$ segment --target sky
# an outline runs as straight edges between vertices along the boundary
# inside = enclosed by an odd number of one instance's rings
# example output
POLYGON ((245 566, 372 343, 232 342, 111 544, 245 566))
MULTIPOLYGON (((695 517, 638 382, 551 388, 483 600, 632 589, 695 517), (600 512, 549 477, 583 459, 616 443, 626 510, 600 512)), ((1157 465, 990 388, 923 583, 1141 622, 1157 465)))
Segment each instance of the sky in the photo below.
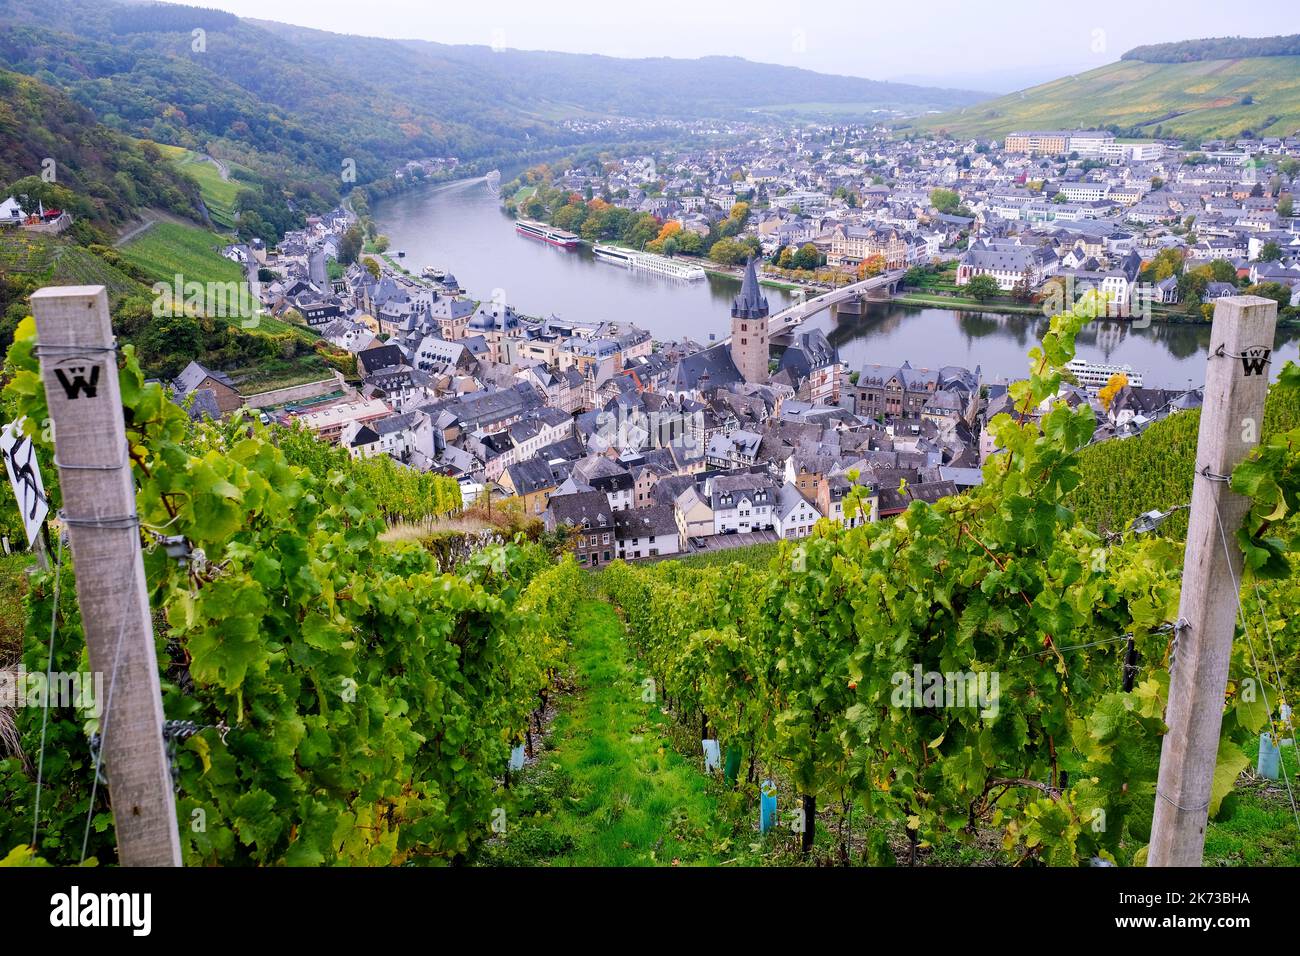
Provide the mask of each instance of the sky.
POLYGON ((631 57, 728 55, 840 74, 1003 92, 1110 63, 1136 45, 1233 34, 1266 35, 1300 33, 1300 4, 1292 0, 1250 0, 1248 17, 1235 14, 1219 0, 1092 0, 1077 4, 1050 4, 1035 0, 928 0, 884 3, 879 0, 657 0, 652 4, 586 0, 540 3, 535 0, 432 0, 190 0, 197 5, 220 8, 242 16, 275 20, 341 33, 631 57))

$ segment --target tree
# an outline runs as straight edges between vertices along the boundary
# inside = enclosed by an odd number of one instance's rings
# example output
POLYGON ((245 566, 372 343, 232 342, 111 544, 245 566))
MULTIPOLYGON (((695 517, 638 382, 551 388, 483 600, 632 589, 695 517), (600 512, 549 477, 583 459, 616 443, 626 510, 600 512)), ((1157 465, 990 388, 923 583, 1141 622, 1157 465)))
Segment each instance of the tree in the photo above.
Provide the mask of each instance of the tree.
POLYGON ((812 270, 817 268, 822 262, 821 254, 815 245, 810 242, 804 244, 793 257, 796 268, 812 270))
POLYGON ((993 277, 986 274, 980 274, 971 279, 966 287, 968 292, 977 300, 982 302, 999 294, 1000 290, 997 282, 993 277))
POLYGON ((1277 206, 1277 215, 1281 218, 1291 218, 1294 214, 1294 206, 1292 194, 1283 194, 1279 200, 1277 206))
POLYGON ((882 254, 877 254, 864 259, 859 265, 857 271, 857 275, 859 279, 865 279, 877 276, 885 272, 887 264, 882 254))
POLYGON ((374 240, 374 248, 376 252, 381 253, 387 251, 390 246, 390 240, 388 236, 381 234, 374 240))
POLYGON ((1118 392, 1128 385, 1128 377, 1119 371, 1111 375, 1106 385, 1098 392, 1098 397, 1105 409, 1109 411, 1111 405, 1118 392))
POLYGON ((356 262, 364 243, 363 233, 360 226, 354 223, 344 234, 340 243, 338 256, 340 263, 346 266, 356 262))
POLYGON ((939 213, 952 214, 961 203, 959 194, 955 191, 943 188, 934 188, 930 194, 930 201, 939 213))
POLYGON ((1269 241, 1262 246, 1259 253, 1257 261, 1264 262, 1274 262, 1279 261, 1282 257, 1282 251, 1278 243, 1274 241, 1269 241))
POLYGON ((1183 272, 1178 281, 1178 290, 1180 299, 1184 301, 1198 300, 1204 293, 1207 285, 1211 278, 1209 271, 1205 266, 1183 272))
POLYGON ((363 261, 364 268, 370 273, 373 278, 378 279, 381 271, 378 261, 373 257, 366 257, 363 261))
POLYGON ((1236 283, 1237 279, 1237 273, 1236 268, 1231 261, 1224 259, 1213 259, 1209 265, 1211 281, 1236 283))
POLYGON ((1292 291, 1288 286, 1277 282, 1265 282, 1251 285, 1245 290, 1246 294, 1259 296, 1274 299, 1278 304, 1279 310, 1289 307, 1292 291))
POLYGON ((719 239, 713 244, 708 253, 711 259, 724 265, 734 265, 746 258, 749 250, 745 245, 731 238, 725 237, 719 239))

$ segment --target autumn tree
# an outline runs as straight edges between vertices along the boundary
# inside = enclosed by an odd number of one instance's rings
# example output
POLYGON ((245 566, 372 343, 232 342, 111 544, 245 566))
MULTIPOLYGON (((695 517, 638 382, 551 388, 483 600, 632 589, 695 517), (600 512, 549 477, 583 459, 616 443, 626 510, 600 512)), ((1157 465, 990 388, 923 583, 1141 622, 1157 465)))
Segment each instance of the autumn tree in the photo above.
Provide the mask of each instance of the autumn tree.
POLYGON ((876 254, 862 260, 857 269, 857 275, 859 279, 865 279, 874 277, 879 275, 886 271, 886 263, 882 254, 876 254))
POLYGON ((1106 385, 1099 391, 1098 397, 1104 407, 1108 412, 1115 397, 1119 391, 1128 385, 1129 381, 1126 375, 1117 371, 1110 376, 1106 385))

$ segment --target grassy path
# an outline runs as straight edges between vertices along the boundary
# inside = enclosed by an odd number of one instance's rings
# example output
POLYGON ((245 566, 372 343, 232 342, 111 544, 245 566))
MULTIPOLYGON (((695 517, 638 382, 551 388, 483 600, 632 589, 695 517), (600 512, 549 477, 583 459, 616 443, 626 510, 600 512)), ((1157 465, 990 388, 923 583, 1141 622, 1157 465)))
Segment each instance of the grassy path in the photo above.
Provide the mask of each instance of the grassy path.
POLYGON ((724 824, 707 778, 696 765, 673 750, 668 739, 669 721, 656 704, 642 700, 641 676, 625 640, 623 625, 612 605, 590 598, 579 604, 573 638, 577 693, 563 702, 548 744, 536 764, 526 769, 510 792, 514 806, 507 808, 507 836, 489 847, 484 862, 505 865, 614 866, 705 865, 723 862, 716 850, 727 847, 724 824))

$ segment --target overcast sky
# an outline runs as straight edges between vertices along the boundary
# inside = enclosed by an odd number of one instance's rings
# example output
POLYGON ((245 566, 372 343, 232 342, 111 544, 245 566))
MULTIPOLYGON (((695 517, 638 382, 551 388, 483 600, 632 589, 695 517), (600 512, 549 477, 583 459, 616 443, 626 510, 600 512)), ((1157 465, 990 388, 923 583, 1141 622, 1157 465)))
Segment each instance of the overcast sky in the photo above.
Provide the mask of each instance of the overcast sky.
POLYGON ((346 0, 192 0, 196 5, 216 7, 244 16, 271 19, 343 33, 634 57, 729 55, 835 73, 1004 91, 1111 62, 1126 50, 1140 44, 1243 33, 1262 36, 1300 32, 1300 4, 1292 0, 1253 0, 1236 8, 1215 0, 1094 0, 1072 4, 1043 3, 1039 0, 927 0, 883 3, 878 0, 659 0, 651 5, 603 0, 563 0, 558 4, 527 0, 432 0, 346 0))

